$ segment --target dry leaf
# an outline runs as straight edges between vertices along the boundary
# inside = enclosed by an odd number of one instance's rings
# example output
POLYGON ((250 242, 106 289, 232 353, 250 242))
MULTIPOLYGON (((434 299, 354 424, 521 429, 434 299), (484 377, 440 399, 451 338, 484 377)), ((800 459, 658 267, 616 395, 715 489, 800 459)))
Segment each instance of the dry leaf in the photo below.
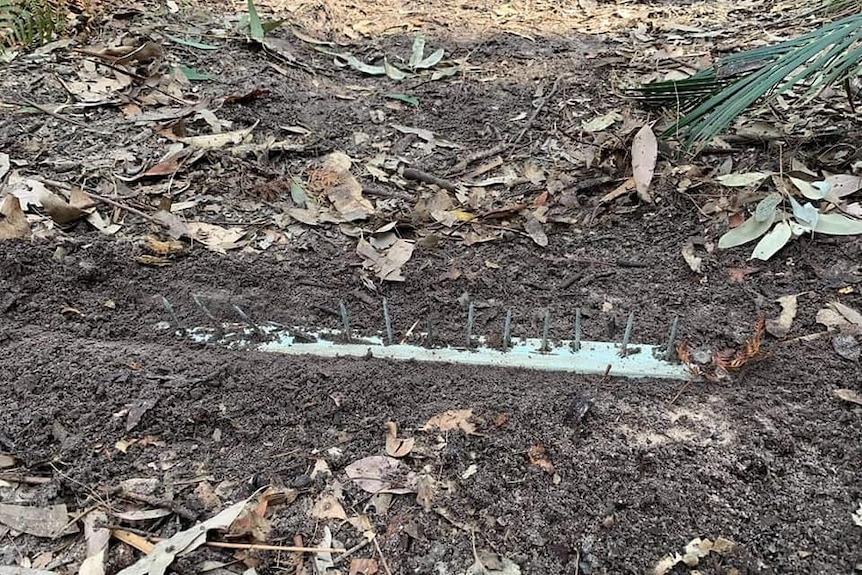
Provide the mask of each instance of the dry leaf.
POLYGON ((30 228, 25 215, 21 207, 19 199, 12 195, 6 195, 0 205, 0 240, 17 239, 27 237, 30 233, 30 228))
POLYGON ((786 337, 790 330, 794 319, 797 313, 797 295, 787 295, 776 300, 781 306, 782 310, 778 318, 774 320, 767 320, 766 325, 767 332, 777 338, 782 339, 786 337))
POLYGON ((378 565, 376 560, 369 558, 359 558, 357 559, 352 559, 349 568, 349 575, 375 575, 378 571, 378 565))
POLYGON ((311 511, 312 517, 319 519, 330 519, 347 520, 347 515, 342 505, 334 495, 330 493, 324 493, 316 501, 311 511))
POLYGON ((531 216, 524 225, 524 228, 527 233, 534 242, 541 247, 547 247, 548 243, 548 238, 544 230, 542 223, 537 219, 531 216))
POLYGON ((687 242, 682 248, 681 252, 684 259, 694 273, 702 274, 702 258, 695 255, 695 249, 692 242, 687 242))
POLYGON ((645 124, 634 137, 632 148, 632 169, 638 195, 643 202, 653 203, 649 190, 650 184, 653 177, 658 155, 658 147, 657 140, 649 125, 645 124))
POLYGON ((836 389, 832 392, 835 396, 842 400, 862 406, 862 395, 856 391, 851 389, 836 389))
POLYGON ((70 526, 66 505, 62 504, 44 507, 4 504, 0 504, 0 523, 18 531, 30 534, 38 537, 55 538, 65 534, 78 532, 73 522, 70 526))
POLYGON ((479 435, 476 431, 475 425, 468 420, 472 417, 472 409, 463 409, 461 410, 450 410, 434 416, 429 419, 420 429, 423 431, 428 431, 432 429, 437 428, 442 431, 447 431, 459 429, 470 435, 479 435))
POLYGON ((415 438, 397 438, 397 427, 396 423, 391 421, 386 423, 386 427, 385 450, 387 455, 398 458, 403 457, 410 453, 415 445, 415 438))
POLYGON ((352 161, 349 156, 341 152, 335 152, 323 158, 323 168, 310 173, 308 185, 309 189, 317 190, 326 194, 340 218, 348 222, 366 219, 375 213, 374 207, 369 200, 362 196, 362 186, 350 172, 352 161))
POLYGON ((106 523, 107 519, 104 512, 97 510, 88 514, 84 519, 84 528, 86 543, 86 551, 87 555, 80 567, 78 573, 80 575, 104 575, 110 533, 109 529, 96 527, 106 523))
POLYGON ((356 250, 357 254, 365 259, 364 267, 373 269, 382 281, 405 281, 401 268, 412 256, 416 244, 399 238, 387 249, 382 254, 378 253, 371 244, 364 239, 360 239, 356 250))
POLYGON ((616 188, 599 199, 599 203, 606 203, 626 194, 636 188, 636 183, 633 177, 627 179, 616 188))
MULTIPOLYGON (((244 141, 246 137, 250 135, 253 130, 258 124, 259 119, 249 128, 215 134, 178 138, 179 141, 191 146, 201 149, 218 149, 230 145, 239 144, 244 141)), ((170 170, 171 166, 167 166, 164 170, 159 170, 159 172, 172 173, 170 170)), ((155 165, 151 170, 156 168, 155 165)))
POLYGON ((554 467, 552 463, 548 458, 544 447, 541 443, 537 443, 528 450, 528 458, 531 464, 536 466, 548 473, 553 473, 554 467))
POLYGON ((220 226, 199 222, 186 223, 187 232, 189 237, 202 243, 209 249, 218 253, 224 254, 229 250, 243 247, 246 242, 240 242, 247 232, 243 229, 238 227, 226 228, 220 226))
POLYGON ((413 489, 403 488, 392 488, 393 481, 402 479, 405 474, 406 467, 397 459, 383 456, 370 456, 354 462, 345 467, 345 473, 358 487, 370 493, 392 493, 399 494, 412 493, 413 489))

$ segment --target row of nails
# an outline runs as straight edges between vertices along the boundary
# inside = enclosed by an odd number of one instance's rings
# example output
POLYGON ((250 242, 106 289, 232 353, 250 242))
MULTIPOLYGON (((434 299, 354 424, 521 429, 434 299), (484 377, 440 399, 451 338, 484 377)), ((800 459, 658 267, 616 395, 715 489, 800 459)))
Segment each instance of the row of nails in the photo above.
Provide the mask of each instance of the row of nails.
MULTIPOLYGON (((574 325, 574 335, 570 345, 573 352, 581 350, 582 328, 582 322, 581 311, 578 307, 575 312, 574 325)), ((544 314, 540 352, 546 353, 551 351, 549 336, 550 332, 551 317, 550 310, 546 309, 544 314)), ((634 311, 628 316, 620 347, 620 354, 624 357, 628 354, 634 322, 634 311)), ((666 346, 664 346, 664 360, 672 359, 678 328, 678 316, 675 316, 671 325, 666 346)), ((387 299, 383 297, 382 302, 386 340, 386 345, 392 345, 394 340, 391 316, 387 299)), ((467 312, 466 335, 466 343, 467 349, 473 347, 473 330, 475 319, 475 309, 474 304, 470 302, 467 312)), ((503 351, 511 350, 512 310, 508 309, 505 316, 502 341, 503 351)), ((351 340, 350 317, 345 304, 342 300, 339 304, 339 312, 341 316, 343 330, 347 341, 351 340)), ((426 342, 432 346, 433 336, 432 323, 429 317, 427 328, 426 342)))
MULTIPOLYGON (((678 330, 678 316, 675 316, 670 327, 667 343, 664 347, 664 360, 671 360, 675 350, 674 345, 678 330)), ((570 345, 573 352, 581 350, 582 328, 581 309, 577 308, 575 312, 574 325, 574 335, 570 345)), ((620 347, 620 355, 625 357, 628 353, 634 322, 634 311, 628 316, 620 347)), ((388 300, 383 298, 382 305, 387 345, 393 345, 394 334, 388 300)), ((551 351, 549 340, 551 318, 550 311, 546 309, 544 315, 540 351, 546 353, 551 351)), ((508 309, 505 316, 502 343, 503 351, 511 350, 512 310, 508 309)), ((467 348, 473 348, 473 330, 475 318, 475 305, 471 302, 468 307, 466 331, 466 340, 467 348)), ((339 312, 346 341, 350 342, 352 338, 349 312, 344 302, 339 301, 339 312)), ((218 326, 218 321, 196 294, 191 294, 195 304, 206 316, 218 326)), ((260 329, 242 309, 233 303, 232 307, 239 317, 260 333, 260 329)), ((164 296, 160 296, 163 306, 173 319, 178 328, 182 329, 179 319, 170 303, 164 296)), ((429 317, 427 325, 426 342, 431 346, 433 341, 433 326, 429 317)))

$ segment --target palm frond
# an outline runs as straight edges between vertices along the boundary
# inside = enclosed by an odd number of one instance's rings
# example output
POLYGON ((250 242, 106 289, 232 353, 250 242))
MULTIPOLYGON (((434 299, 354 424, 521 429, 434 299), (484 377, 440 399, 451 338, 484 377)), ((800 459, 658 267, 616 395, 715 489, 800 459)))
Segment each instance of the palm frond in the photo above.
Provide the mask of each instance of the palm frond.
MULTIPOLYGON (((683 110, 691 110, 665 131, 664 136, 677 135, 687 149, 695 148, 709 141, 730 125, 734 119, 760 99, 784 93, 797 86, 808 87, 802 98, 811 98, 826 86, 859 74, 862 69, 862 12, 858 12, 827 24, 813 31, 775 45, 762 47, 726 56, 719 60, 715 68, 703 71, 688 79, 673 83, 676 90, 684 94, 688 89, 694 94, 705 85, 704 79, 713 77, 712 92, 696 106, 683 110)), ((648 94, 647 90, 657 91, 654 83, 641 88, 642 92, 648 94)), ((670 88, 659 83, 659 92, 670 88)), ((860 0, 852 0, 858 5, 860 0)))

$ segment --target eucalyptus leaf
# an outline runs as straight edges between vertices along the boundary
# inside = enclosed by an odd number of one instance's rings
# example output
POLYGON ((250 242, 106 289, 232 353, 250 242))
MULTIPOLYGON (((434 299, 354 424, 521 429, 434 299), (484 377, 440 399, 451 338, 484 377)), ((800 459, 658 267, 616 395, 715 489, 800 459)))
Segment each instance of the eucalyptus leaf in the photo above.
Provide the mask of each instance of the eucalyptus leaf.
POLYGON ((453 66, 451 67, 437 70, 432 73, 431 79, 436 81, 442 79, 446 78, 451 77, 457 74, 460 69, 460 66, 453 66))
POLYGON ((411 105, 415 107, 419 107, 419 101, 416 97, 406 94, 395 93, 385 94, 385 97, 391 99, 401 101, 411 105))
POLYGON ((850 218, 840 214, 820 214, 814 231, 820 233, 832 235, 853 235, 862 234, 862 220, 850 218))
POLYGON ((248 0, 249 34, 252 39, 259 42, 263 41, 265 34, 263 27, 255 6, 252 0, 248 0))
POLYGON ((415 68, 422 60, 424 56, 425 43, 426 41, 424 35, 418 35, 414 40, 412 47, 412 52, 408 64, 410 68, 415 68))
POLYGON ((722 185, 728 187, 746 187, 761 183, 764 180, 771 175, 771 173, 765 172, 749 172, 747 173, 735 173, 727 174, 717 177, 716 181, 722 185))
POLYGON ((178 37, 172 35, 166 34, 166 37, 173 42, 179 44, 194 48, 205 50, 215 50, 219 49, 219 46, 212 45, 197 41, 178 37))
POLYGON ((208 73, 199 71, 193 68, 188 67, 180 64, 179 69, 186 78, 190 81, 208 81, 216 79, 216 76, 208 73))
POLYGON ((765 261, 769 259, 782 248, 783 248, 792 237, 792 233, 790 225, 785 221, 781 221, 775 225, 775 227, 760 240, 751 255, 749 259, 759 259, 765 261))
POLYGON ((820 214, 816 208, 809 202, 808 202, 803 206, 792 197, 790 197, 790 201, 794 217, 802 224, 810 228, 815 228, 820 214))
POLYGON ((790 176, 789 179, 798 190, 807 198, 813 200, 822 200, 828 193, 828 189, 824 191, 817 186, 804 180, 790 176))
POLYGON ((419 62, 415 66, 416 69, 426 69, 431 68, 437 65, 442 59, 445 52, 442 48, 437 50, 430 55, 419 62))
POLYGON ((388 77, 393 80, 399 81, 403 80, 408 77, 408 74, 400 70, 393 65, 389 63, 385 57, 384 60, 384 66, 385 72, 388 77))
POLYGON ((757 221, 754 217, 750 218, 737 227, 727 232, 719 239, 718 246, 721 249, 726 249, 738 246, 754 240, 758 238, 768 231, 774 220, 776 213, 777 212, 773 211, 770 219, 762 222, 757 221))
POLYGON ((353 69, 362 73, 370 75, 385 75, 387 72, 384 66, 377 66, 366 64, 354 56, 347 54, 339 54, 337 57, 342 59, 353 69))
POLYGON ((292 177, 290 181, 290 190, 291 198, 298 208, 305 209, 307 206, 308 197, 304 189, 300 180, 296 177, 292 177))
POLYGON ((770 218, 774 218, 774 214, 777 207, 782 202, 782 195, 777 192, 772 192, 759 202, 755 210, 754 218, 759 222, 772 221, 770 218))

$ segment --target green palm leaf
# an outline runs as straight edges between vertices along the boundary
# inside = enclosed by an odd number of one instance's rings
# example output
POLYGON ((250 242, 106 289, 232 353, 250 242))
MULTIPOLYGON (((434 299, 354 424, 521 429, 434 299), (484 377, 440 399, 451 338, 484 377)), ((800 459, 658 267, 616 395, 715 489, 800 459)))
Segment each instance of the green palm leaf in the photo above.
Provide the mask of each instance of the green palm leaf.
POLYGON ((730 55, 721 59, 715 69, 703 71, 680 82, 649 84, 638 90, 649 100, 651 90, 656 93, 697 94, 697 90, 711 88, 713 92, 696 106, 689 107, 690 111, 664 132, 664 136, 676 135, 687 149, 700 147, 724 130, 742 113, 760 99, 784 93, 797 86, 808 87, 802 98, 811 98, 826 86, 844 80, 862 72, 862 12, 857 12, 825 25, 811 32, 772 46, 762 47, 730 55))

